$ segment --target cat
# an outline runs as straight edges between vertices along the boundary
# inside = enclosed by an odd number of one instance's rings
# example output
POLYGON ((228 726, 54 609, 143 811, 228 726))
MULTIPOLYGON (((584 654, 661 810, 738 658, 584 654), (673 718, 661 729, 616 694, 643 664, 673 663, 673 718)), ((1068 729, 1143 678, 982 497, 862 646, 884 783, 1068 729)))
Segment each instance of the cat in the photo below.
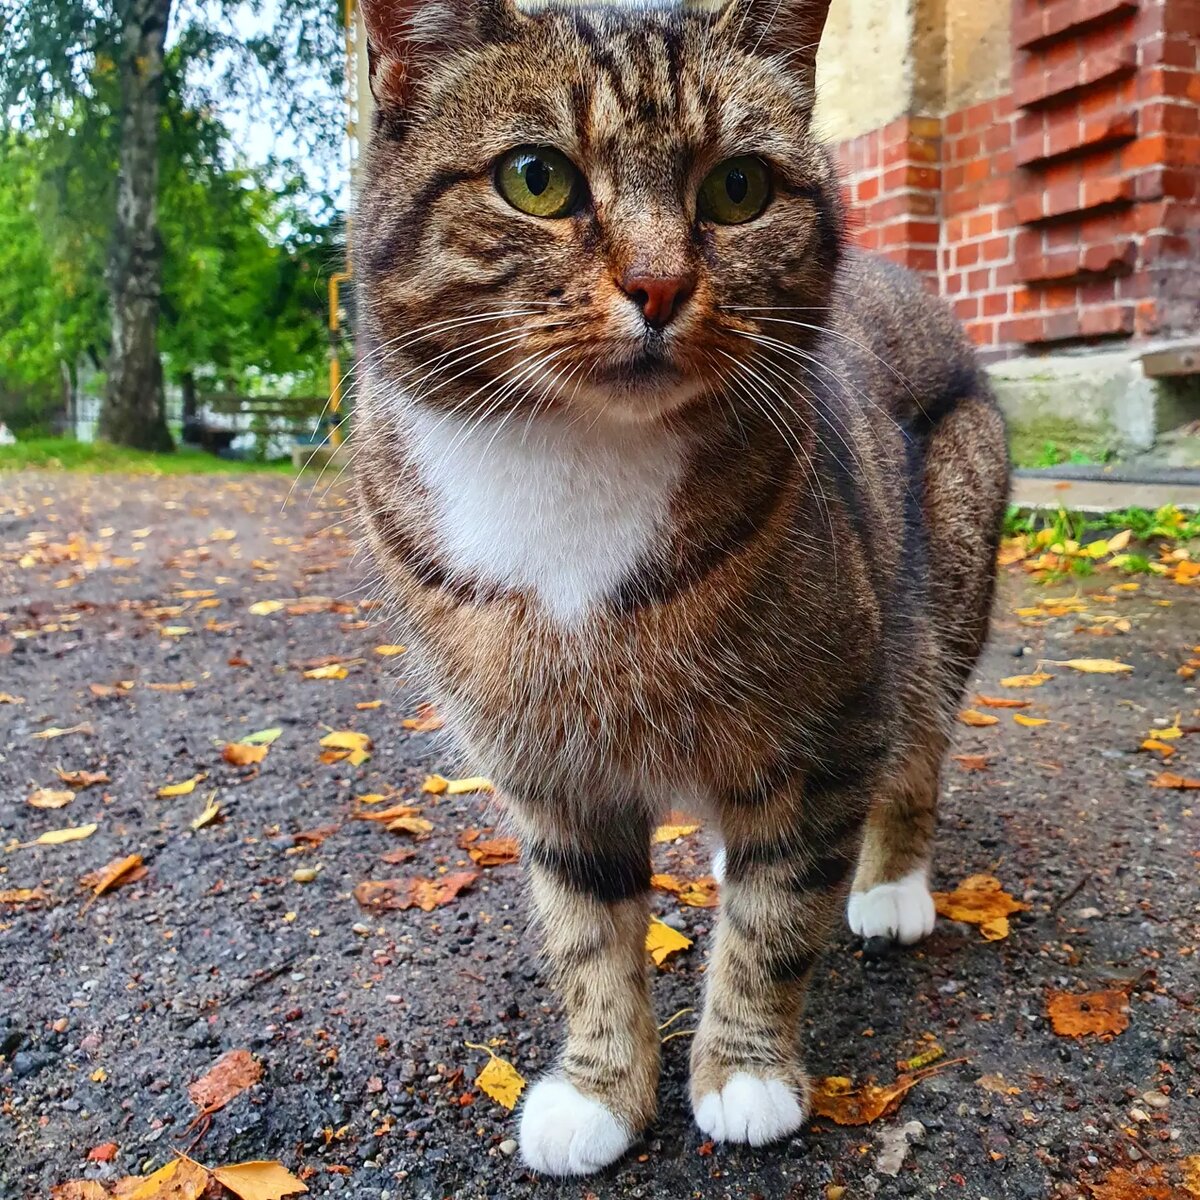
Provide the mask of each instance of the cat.
POLYGON ((363 1, 375 109, 354 225, 362 382, 355 419, 357 505, 401 631, 474 767, 493 777, 519 839, 568 1028, 560 1065, 528 1090, 519 1119, 522 1157, 535 1170, 562 1176, 599 1171, 625 1153, 655 1116, 660 1047, 646 965, 651 830, 669 807, 706 815, 723 839, 719 918, 690 1065, 693 1116, 707 1138, 760 1145, 792 1134, 806 1119, 810 1090, 796 1043, 806 984, 840 911, 860 936, 917 942, 935 923, 929 876, 939 773, 952 719, 987 632, 997 540, 1009 482, 1005 430, 984 373, 953 318, 912 274, 849 248, 836 170, 811 133, 816 52, 829 0, 576 4, 511 0, 363 1))

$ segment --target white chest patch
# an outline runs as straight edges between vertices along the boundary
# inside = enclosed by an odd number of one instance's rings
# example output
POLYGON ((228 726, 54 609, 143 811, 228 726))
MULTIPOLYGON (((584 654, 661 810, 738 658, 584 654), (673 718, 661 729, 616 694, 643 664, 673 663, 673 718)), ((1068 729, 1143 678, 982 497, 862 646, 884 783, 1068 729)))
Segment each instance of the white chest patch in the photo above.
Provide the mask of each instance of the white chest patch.
POLYGON ((593 424, 589 418, 540 417, 530 426, 519 416, 478 425, 412 408, 403 416, 421 479, 434 501, 439 557, 452 569, 487 583, 535 593, 545 607, 563 624, 576 624, 608 596, 664 538, 672 498, 683 474, 686 447, 678 435, 657 429, 593 424))

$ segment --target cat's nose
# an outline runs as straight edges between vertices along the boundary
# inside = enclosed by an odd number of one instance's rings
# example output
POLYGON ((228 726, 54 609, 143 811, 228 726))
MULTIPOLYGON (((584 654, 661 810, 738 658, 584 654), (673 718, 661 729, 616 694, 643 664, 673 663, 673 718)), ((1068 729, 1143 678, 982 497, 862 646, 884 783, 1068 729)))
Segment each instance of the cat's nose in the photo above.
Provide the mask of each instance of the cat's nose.
POLYGON ((672 320, 694 290, 694 281, 686 276, 658 276, 635 273, 629 273, 619 280, 619 286, 640 308, 647 323, 655 329, 662 329, 672 320))

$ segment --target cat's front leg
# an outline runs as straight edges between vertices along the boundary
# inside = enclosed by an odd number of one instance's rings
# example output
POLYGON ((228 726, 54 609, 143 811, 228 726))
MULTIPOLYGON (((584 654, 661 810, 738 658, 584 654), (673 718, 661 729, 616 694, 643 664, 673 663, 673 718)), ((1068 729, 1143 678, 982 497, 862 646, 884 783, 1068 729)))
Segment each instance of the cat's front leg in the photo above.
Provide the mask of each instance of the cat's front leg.
POLYGON ((650 1001, 645 941, 649 914, 649 821, 640 812, 624 811, 599 820, 591 830, 563 829, 556 818, 524 816, 524 843, 537 915, 567 1018, 567 1043, 558 1069, 539 1080, 528 1092, 521 1115, 520 1144, 523 1157, 533 1169, 555 1175, 581 1175, 602 1169, 624 1154, 655 1115, 661 1046, 650 1001))
POLYGON ((785 795, 763 805, 738 803, 721 812, 725 844, 725 873, 713 961, 707 974, 704 1014, 692 1050, 691 1096, 695 1118, 702 1131, 715 1140, 763 1145, 793 1133, 804 1121, 809 1110, 809 1085, 799 1054, 798 1035, 808 977, 839 915, 859 841, 863 812, 857 803, 803 817, 798 794, 793 805, 785 795))

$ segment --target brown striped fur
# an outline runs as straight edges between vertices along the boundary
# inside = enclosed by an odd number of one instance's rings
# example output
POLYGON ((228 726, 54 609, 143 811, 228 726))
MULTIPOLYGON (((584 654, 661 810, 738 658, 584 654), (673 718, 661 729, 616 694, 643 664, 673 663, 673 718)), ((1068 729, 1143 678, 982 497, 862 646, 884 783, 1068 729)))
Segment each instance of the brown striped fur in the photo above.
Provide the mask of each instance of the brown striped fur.
POLYGON ((498 0, 416 6, 366 0, 378 108, 359 203, 356 263, 364 354, 357 426, 357 490, 370 545, 396 603, 396 620, 476 767, 493 775, 522 839, 569 1027, 561 1073, 583 1099, 548 1131, 527 1108, 522 1148, 532 1165, 561 1174, 603 1167, 653 1118, 659 1054, 642 946, 648 914, 649 831, 672 802, 701 805, 723 835, 727 857, 719 927, 693 1059, 693 1105, 709 1133, 757 1143, 790 1130, 806 1109, 807 1087, 795 1040, 807 978, 851 886, 862 895, 927 867, 947 729, 987 630, 994 555, 1008 478, 1004 431, 985 378, 951 316, 905 271, 846 249, 837 182, 829 157, 810 137, 813 57, 828 0, 732 0, 728 6, 539 5, 520 10, 498 0), (414 423, 419 412, 491 430, 510 420, 537 437, 547 421, 635 436, 637 452, 681 463, 664 524, 619 584, 571 620, 551 610, 536 591, 465 570, 448 543, 414 423), (581 169, 590 194, 576 215, 552 222, 519 214, 498 197, 491 175, 498 156, 522 143, 554 145, 581 169), (750 152, 771 163, 776 192, 763 216, 740 227, 716 227, 696 219, 695 190, 717 161, 750 152), (653 365, 634 370, 618 278, 629 269, 689 276, 695 290, 663 336, 645 334, 653 365))

